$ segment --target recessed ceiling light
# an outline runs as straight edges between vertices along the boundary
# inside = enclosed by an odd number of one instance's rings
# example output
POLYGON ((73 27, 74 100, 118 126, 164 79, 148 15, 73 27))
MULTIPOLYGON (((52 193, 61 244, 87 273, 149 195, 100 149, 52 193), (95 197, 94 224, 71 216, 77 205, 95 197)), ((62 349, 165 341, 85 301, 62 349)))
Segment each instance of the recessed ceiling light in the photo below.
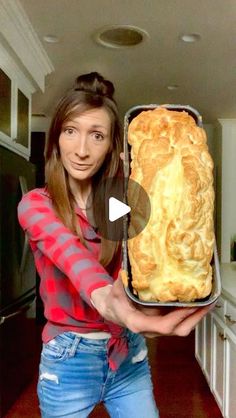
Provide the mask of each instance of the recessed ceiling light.
POLYGON ((181 36, 181 40, 187 43, 193 43, 198 41, 202 38, 201 37, 199 34, 193 33, 189 33, 191 34, 185 34, 181 36))
POLYGON ((59 42, 59 38, 57 36, 53 35, 47 35, 43 37, 44 41, 48 43, 57 43, 59 42))
POLYGON ((172 90, 177 90, 179 87, 179 85, 168 85, 167 88, 169 90, 174 91, 172 90))
POLYGON ((141 43, 148 38, 148 33, 142 29, 133 26, 127 25, 113 25, 111 26, 107 26, 102 28, 95 33, 95 38, 96 42, 104 46, 112 48, 119 48, 132 47, 137 45, 141 43))

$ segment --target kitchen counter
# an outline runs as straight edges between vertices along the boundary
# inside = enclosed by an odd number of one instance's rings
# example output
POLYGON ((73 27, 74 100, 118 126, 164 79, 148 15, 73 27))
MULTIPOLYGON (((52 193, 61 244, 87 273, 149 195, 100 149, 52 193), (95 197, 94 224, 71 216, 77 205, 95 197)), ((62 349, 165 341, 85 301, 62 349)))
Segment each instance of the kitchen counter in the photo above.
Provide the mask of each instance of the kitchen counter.
POLYGON ((231 262, 233 263, 222 263, 220 264, 220 268, 222 287, 222 294, 226 296, 232 303, 236 304, 236 262, 231 262))

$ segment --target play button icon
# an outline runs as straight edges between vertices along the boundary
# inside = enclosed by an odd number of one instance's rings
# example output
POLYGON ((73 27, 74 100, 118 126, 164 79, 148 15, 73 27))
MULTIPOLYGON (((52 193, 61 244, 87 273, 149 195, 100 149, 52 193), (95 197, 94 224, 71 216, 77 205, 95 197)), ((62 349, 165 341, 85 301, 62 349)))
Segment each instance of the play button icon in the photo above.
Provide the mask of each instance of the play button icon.
POLYGON ((86 214, 90 224, 95 227, 99 235, 108 240, 115 241, 121 241, 124 239, 131 239, 140 233, 145 227, 149 221, 151 210, 151 206, 149 198, 145 190, 136 182, 130 179, 125 179, 122 177, 115 177, 113 178, 107 178, 96 184, 92 193, 87 202, 86 214))
POLYGON ((113 222, 127 214, 131 211, 131 209, 130 207, 114 197, 110 197, 109 200, 109 221, 112 222, 113 222))

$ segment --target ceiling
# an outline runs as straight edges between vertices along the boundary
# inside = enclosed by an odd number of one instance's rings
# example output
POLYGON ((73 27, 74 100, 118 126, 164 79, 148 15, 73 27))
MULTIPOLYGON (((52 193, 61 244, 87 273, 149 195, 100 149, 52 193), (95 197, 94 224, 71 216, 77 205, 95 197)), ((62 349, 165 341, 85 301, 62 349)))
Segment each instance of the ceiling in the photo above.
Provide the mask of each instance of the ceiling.
POLYGON ((50 116, 58 99, 71 86, 78 75, 93 71, 99 72, 114 83, 116 90, 116 97, 122 117, 130 107, 138 104, 161 103, 170 103, 187 104, 196 108, 202 114, 204 123, 212 123, 218 118, 236 118, 236 0, 230 0, 106 0, 19 0, 23 7, 56 70, 47 76, 45 92, 36 92, 33 96, 33 113, 50 116), (110 25, 132 25, 147 32, 148 36, 139 46, 121 48, 109 48, 98 44, 94 39, 95 34, 99 29, 110 25), (182 42, 181 35, 193 33, 201 36, 196 43, 182 42), (46 43, 42 38, 47 35, 58 36, 59 43, 46 43), (177 90, 169 90, 168 86, 178 86, 177 90))

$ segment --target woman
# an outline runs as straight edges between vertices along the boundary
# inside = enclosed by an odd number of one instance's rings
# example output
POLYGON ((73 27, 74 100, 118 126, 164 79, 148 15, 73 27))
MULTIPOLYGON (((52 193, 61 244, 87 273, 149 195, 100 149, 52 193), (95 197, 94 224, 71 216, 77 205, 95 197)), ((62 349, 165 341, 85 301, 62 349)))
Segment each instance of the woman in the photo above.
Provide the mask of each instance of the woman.
POLYGON ((120 242, 108 241, 100 236, 94 223, 94 213, 103 206, 104 195, 99 192, 99 187, 105 178, 114 178, 122 172, 120 155, 122 150, 121 134, 116 104, 113 98, 114 91, 113 84, 97 73, 91 73, 78 77, 74 87, 60 100, 52 121, 45 153, 46 161, 46 188, 32 190, 24 196, 19 205, 18 214, 21 226, 27 233, 41 280, 40 289, 47 321, 42 334, 43 344, 41 356, 38 386, 38 394, 43 418, 55 417, 80 418, 87 417, 96 404, 103 401, 112 418, 150 418, 159 417, 153 394, 144 336, 171 335, 187 335, 210 308, 161 310, 155 309, 140 310, 127 299, 119 275, 121 265, 120 242))

